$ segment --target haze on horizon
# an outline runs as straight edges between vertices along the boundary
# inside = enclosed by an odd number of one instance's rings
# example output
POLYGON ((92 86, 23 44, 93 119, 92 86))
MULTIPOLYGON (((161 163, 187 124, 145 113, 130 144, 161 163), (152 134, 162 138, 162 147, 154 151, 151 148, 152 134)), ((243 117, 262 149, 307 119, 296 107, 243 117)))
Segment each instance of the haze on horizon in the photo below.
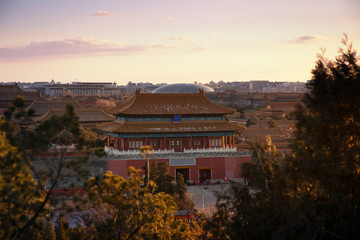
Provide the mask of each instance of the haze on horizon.
POLYGON ((360 49, 360 0, 306 0, 298 1, 276 0, 272 1, 262 0, 249 1, 239 0, 185 0, 181 1, 167 0, 100 1, 90 0, 70 0, 56 1, 34 0, 1 0, 0 5, 0 82, 20 81, 24 82, 47 81, 53 80, 62 82, 83 81, 98 81, 115 82, 122 85, 128 82, 176 83, 199 82, 203 83, 222 80, 227 81, 267 80, 274 81, 307 81, 311 76, 311 70, 321 48, 325 48, 327 57, 331 58, 336 55, 343 33, 347 34, 355 49, 360 49))

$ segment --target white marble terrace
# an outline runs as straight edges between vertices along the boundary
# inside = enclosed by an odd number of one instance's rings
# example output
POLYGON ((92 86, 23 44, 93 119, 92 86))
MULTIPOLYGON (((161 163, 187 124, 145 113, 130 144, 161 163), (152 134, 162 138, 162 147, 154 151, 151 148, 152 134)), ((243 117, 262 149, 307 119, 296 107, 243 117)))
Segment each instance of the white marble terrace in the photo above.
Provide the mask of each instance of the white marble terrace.
MULTIPOLYGON (((236 152, 237 148, 235 147, 233 148, 206 148, 188 149, 184 149, 183 153, 225 153, 236 152)), ((134 149, 136 150, 120 150, 110 147, 105 146, 104 150, 107 155, 110 156, 114 156, 135 155, 139 155, 141 151, 134 149)), ((166 149, 164 150, 154 150, 153 149, 152 154, 168 154, 175 153, 175 149, 166 149)))

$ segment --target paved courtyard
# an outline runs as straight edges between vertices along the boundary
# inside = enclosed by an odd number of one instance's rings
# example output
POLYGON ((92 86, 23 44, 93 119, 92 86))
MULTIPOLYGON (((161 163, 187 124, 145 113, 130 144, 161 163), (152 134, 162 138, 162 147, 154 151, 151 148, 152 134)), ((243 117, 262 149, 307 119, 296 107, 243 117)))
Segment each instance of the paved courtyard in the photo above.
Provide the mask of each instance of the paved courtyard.
POLYGON ((205 212, 203 213, 207 216, 212 216, 215 209, 215 205, 217 199, 214 192, 219 191, 217 192, 225 191, 229 188, 230 184, 217 184, 215 185, 209 185, 208 184, 207 189, 203 189, 203 186, 187 186, 187 193, 190 198, 194 201, 195 205, 195 209, 196 209, 200 212, 205 212))

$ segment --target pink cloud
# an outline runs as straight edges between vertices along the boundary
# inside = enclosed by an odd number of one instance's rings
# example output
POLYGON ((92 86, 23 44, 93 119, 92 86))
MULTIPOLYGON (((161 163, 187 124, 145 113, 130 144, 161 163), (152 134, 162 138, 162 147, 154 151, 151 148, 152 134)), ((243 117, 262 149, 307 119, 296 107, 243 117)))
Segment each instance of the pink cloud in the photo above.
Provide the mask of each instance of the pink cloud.
POLYGON ((94 16, 102 16, 107 17, 115 15, 114 14, 107 11, 99 10, 101 11, 99 11, 90 15, 94 16))
POLYGON ((47 41, 31 43, 27 46, 15 48, 0 48, 0 60, 17 60, 35 58, 47 58, 75 56, 112 55, 128 55, 142 53, 152 50, 171 49, 175 49, 175 47, 161 44, 145 45, 140 45, 122 44, 110 42, 96 40, 88 38, 73 38, 71 39, 67 39, 56 41, 47 41))
POLYGON ((312 43, 316 42, 320 42, 326 40, 326 38, 322 36, 314 35, 304 35, 306 36, 302 36, 289 41, 288 41, 289 43, 302 44, 312 43))

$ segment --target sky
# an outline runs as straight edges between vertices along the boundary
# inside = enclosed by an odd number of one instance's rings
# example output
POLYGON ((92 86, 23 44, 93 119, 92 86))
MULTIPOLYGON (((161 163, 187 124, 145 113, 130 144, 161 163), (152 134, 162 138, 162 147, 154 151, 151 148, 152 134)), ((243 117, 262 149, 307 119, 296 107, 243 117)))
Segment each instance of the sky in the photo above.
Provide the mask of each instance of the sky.
POLYGON ((325 57, 334 58, 338 53, 343 33, 347 34, 355 49, 360 49, 360 0, 189 0, 100 0, 0 0, 0 82, 33 82, 54 80, 63 83, 76 81, 91 82, 115 82, 120 85, 125 85, 129 82, 174 83, 207 83, 211 81, 241 81, 258 80, 281 81, 308 81, 311 77, 311 70, 315 64, 317 54, 326 49, 325 57))

